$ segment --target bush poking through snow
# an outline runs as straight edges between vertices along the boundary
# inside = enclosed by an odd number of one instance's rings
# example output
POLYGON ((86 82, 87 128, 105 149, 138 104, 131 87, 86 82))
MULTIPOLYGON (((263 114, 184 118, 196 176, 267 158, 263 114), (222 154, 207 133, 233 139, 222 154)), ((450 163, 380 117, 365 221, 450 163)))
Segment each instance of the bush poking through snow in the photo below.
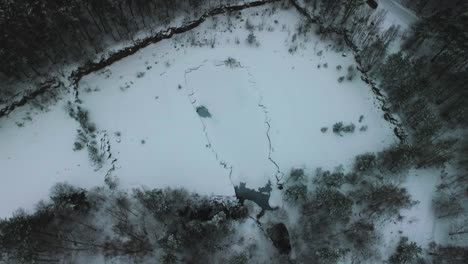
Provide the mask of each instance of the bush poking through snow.
POLYGON ((344 125, 343 122, 338 122, 333 125, 333 132, 338 135, 342 136, 342 133, 353 133, 355 130, 355 125, 352 123, 348 125, 344 125))
POLYGON ((82 143, 80 142, 74 142, 73 149, 73 151, 78 151, 83 149, 84 147, 82 143))
POLYGON ((364 119, 364 115, 360 115, 359 120, 358 122, 361 123, 364 119))
POLYGON ((240 62, 239 62, 235 59, 231 57, 228 57, 224 62, 225 66, 231 68, 231 69, 241 67, 240 62))
POLYGON ((328 127, 323 127, 319 130, 323 133, 326 133, 328 131, 328 127))
POLYGON ((288 51, 291 55, 292 54, 296 53, 298 48, 297 44, 292 46, 288 49, 288 51))
POLYGON ((140 78, 144 77, 145 73, 146 72, 137 72, 136 77, 138 78, 140 78))
POLYGON ((91 141, 88 145, 87 147, 90 160, 95 164, 93 165, 99 166, 97 167, 101 166, 104 161, 103 157, 103 153, 101 153, 99 149, 96 141, 91 141))
POLYGON ((340 83, 342 83, 344 81, 345 77, 343 76, 340 77, 336 80, 340 83))
POLYGON ((348 81, 352 81, 356 75, 356 71, 354 66, 352 65, 351 64, 348 68, 348 72, 347 73, 346 78, 348 81))
POLYGON ((246 40, 249 45, 258 47, 259 45, 259 43, 256 37, 253 32, 250 32, 249 35, 248 35, 246 40))

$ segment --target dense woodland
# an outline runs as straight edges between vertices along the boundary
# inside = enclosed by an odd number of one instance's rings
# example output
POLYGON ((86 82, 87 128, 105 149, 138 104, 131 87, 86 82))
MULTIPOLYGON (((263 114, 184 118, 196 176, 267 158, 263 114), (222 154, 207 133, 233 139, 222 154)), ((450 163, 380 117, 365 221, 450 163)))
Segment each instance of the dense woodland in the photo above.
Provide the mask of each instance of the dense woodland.
MULTIPOLYGON (((343 35, 355 46, 360 65, 360 71, 378 81, 378 86, 386 95, 385 108, 399 116, 408 135, 407 141, 376 154, 368 153, 357 157, 352 172, 344 174, 340 168, 333 172, 318 170, 315 175, 308 175, 301 169, 292 170, 284 185, 283 196, 285 201, 300 211, 299 225, 290 228, 291 240, 298 263, 334 263, 343 259, 355 262, 378 260, 375 248, 380 238, 377 222, 398 217, 400 209, 411 207, 414 203, 409 193, 394 182, 401 182, 410 168, 453 166, 458 171, 456 175, 444 175, 432 202, 436 219, 454 221, 448 236, 468 239, 468 116, 468 2, 461 0, 444 1, 438 0, 400 1, 420 18, 405 33, 397 26, 382 30, 384 12, 373 11, 366 0, 304 0, 307 10, 320 26, 316 32, 337 40, 337 45, 346 45, 343 35), (403 40, 396 51, 392 46, 399 35, 403 40)), ((8 220, 0 221, 0 246, 5 254, 0 256, 0 262, 16 261, 20 263, 55 262, 65 256, 73 257, 80 252, 99 252, 107 255, 158 256, 162 263, 203 262, 212 254, 221 254, 220 261, 232 263, 249 263, 249 258, 255 258, 255 247, 249 247, 237 255, 228 255, 225 251, 234 234, 232 227, 249 218, 243 206, 230 204, 214 207, 206 200, 178 190, 134 191, 132 195, 99 190, 87 191, 60 184, 51 195, 52 203, 41 205, 34 215, 20 213, 8 220), (96 216, 104 216, 110 220, 111 231, 104 229, 106 223, 92 224, 96 216), (112 232, 116 237, 104 237, 112 232)), ((0 36, 1 82, 7 84, 47 77, 48 69, 92 59, 112 43, 134 39, 137 32, 152 30, 155 25, 163 28, 177 15, 195 16, 207 8, 205 1, 191 0, 184 1, 144 0, 59 1, 31 0, 14 1, 0 0, 0 36)), ((403 237, 387 263, 468 263, 468 248, 455 245, 418 245, 403 237)), ((18 92, 5 84, 0 92, 3 100, 18 92)), ((309 23, 297 29, 299 35, 313 26, 309 23)), ((210 1, 209 5, 219 5, 220 1, 210 1)), ((278 255, 275 260, 283 263, 284 259, 278 255)))
POLYGON ((177 16, 184 16, 188 20, 201 14, 203 2, 205 10, 213 6, 217 6, 227 1, 219 0, 202 1, 198 0, 102 0, 97 1, 89 0, 75 0, 71 1, 53 0, 23 0, 17 1, 1 0, 0 5, 0 60, 4 62, 0 67, 0 81, 3 85, 0 89, 1 97, 16 94, 15 86, 19 80, 41 80, 46 78, 51 67, 55 69, 66 64, 81 63, 94 59, 97 55, 103 53, 109 44, 135 40, 137 33, 164 29, 177 16), (8 86, 9 81, 14 83, 8 86))

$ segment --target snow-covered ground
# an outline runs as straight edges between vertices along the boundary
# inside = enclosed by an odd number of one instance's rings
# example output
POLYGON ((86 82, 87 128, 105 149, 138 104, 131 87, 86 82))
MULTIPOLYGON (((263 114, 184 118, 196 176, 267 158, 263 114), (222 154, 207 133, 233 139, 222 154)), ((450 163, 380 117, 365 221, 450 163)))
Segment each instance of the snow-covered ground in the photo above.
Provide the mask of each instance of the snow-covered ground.
POLYGON ((99 129, 113 133, 120 132, 121 136, 113 144, 118 166, 117 173, 124 186, 142 184, 155 186, 192 180, 200 183, 204 188, 218 194, 229 194, 229 174, 235 184, 243 180, 251 187, 263 186, 269 178, 274 182, 278 164, 279 172, 287 172, 293 167, 322 167, 331 168, 338 163, 349 165, 355 155, 369 151, 377 151, 397 141, 392 132, 393 127, 382 118, 383 112, 376 107, 372 93, 358 76, 352 81, 337 82, 339 77, 346 75, 346 69, 351 65, 356 66, 349 51, 334 52, 330 43, 311 33, 291 41, 301 18, 294 10, 282 10, 272 15, 263 14, 264 7, 243 12, 242 18, 247 19, 256 27, 254 33, 259 46, 247 44, 246 40, 249 33, 245 28, 245 23, 233 17, 232 33, 224 29, 228 23, 226 16, 219 16, 189 33, 152 45, 98 73, 87 76, 80 82, 80 98, 99 129), (331 126, 338 121, 357 124, 356 133, 340 136, 331 132, 331 126), (206 106, 212 118, 200 118, 195 111, 198 106, 206 106), (190 44, 205 41, 209 44, 201 47, 190 44), (297 46, 297 52, 290 54, 288 50, 297 46), (234 59, 230 65, 225 64, 229 57, 234 59), (367 131, 360 131, 360 126, 367 126, 367 131), (329 127, 326 133, 321 132, 322 127, 329 127), (358 122, 360 115, 364 116, 362 123, 358 122))
POLYGON ((50 188, 56 183, 66 181, 72 184, 83 187, 92 187, 103 184, 103 176, 101 172, 95 171, 88 158, 86 151, 76 152, 72 150, 76 135, 76 130, 80 127, 75 120, 69 118, 64 106, 65 101, 61 101, 56 104, 50 105, 48 111, 42 111, 30 106, 24 107, 14 112, 7 118, 0 119, 0 166, 1 170, 0 175, 1 180, 0 189, 0 217, 9 217, 19 206, 30 211, 37 202, 48 197, 50 188))
MULTIPOLYGON (((331 42, 321 39, 311 31, 306 35, 295 35, 297 26, 304 19, 293 9, 271 12, 271 5, 244 10, 238 17, 221 15, 211 19, 192 31, 150 46, 102 71, 85 77, 79 84, 81 107, 89 111, 91 121, 95 123, 101 135, 106 135, 110 142, 112 158, 116 158, 114 174, 124 189, 142 185, 152 188, 169 186, 182 187, 205 194, 234 195, 233 185, 245 181, 250 188, 262 186, 269 180, 274 182, 293 167, 322 168, 330 169, 341 163, 346 167, 352 162, 355 155, 370 151, 378 151, 396 142, 392 125, 386 122, 368 86, 357 76, 351 81, 338 82, 338 78, 346 75, 348 66, 356 66, 350 50, 335 52, 331 42), (356 132, 338 136, 332 132, 333 123, 340 122, 356 124, 356 132), (255 26, 256 43, 248 44, 246 39, 250 32, 245 28, 245 18, 255 26), (200 106, 206 107, 212 117, 201 118, 195 109, 200 106), (328 127, 328 132, 321 133, 321 127, 328 127), (360 127, 367 127, 367 131, 360 131, 360 127)), ((29 209, 41 198, 45 198, 50 188, 55 182, 66 181, 86 187, 102 184, 109 167, 97 168, 89 162, 86 150, 72 151, 80 124, 68 116, 64 108, 66 98, 50 108, 50 112, 42 112, 22 127, 15 125, 29 110, 25 107, 17 110, 6 119, 1 119, 0 160, 3 181, 0 192, 0 217, 7 216, 19 206, 29 209)))

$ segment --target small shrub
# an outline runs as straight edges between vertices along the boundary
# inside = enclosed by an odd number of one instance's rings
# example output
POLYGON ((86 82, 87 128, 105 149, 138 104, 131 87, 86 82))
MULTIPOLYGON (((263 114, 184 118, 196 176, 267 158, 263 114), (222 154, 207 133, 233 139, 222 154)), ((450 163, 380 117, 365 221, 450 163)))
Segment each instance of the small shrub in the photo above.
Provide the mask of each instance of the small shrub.
POLYGON ((288 49, 288 52, 291 54, 295 54, 293 53, 297 52, 298 46, 296 45, 292 46, 288 49))
POLYGON ((328 127, 323 127, 319 130, 323 133, 326 133, 328 131, 328 127))
POLYGON ((93 133, 97 130, 95 129, 97 129, 95 124, 90 122, 88 122, 86 127, 88 131, 88 132, 93 133))
POLYGON ((328 63, 324 63, 323 66, 324 68, 328 68, 328 63))
POLYGON ((82 150, 84 147, 81 142, 74 142, 73 150, 76 151, 82 150))
POLYGON ((366 124, 365 126, 361 126, 360 131, 363 132, 367 131, 368 130, 368 126, 366 124))
POLYGON ((342 77, 339 77, 337 81, 340 83, 342 83, 344 81, 345 77, 344 76, 340 76, 342 77))
POLYGON ((354 66, 352 65, 351 64, 348 68, 348 72, 346 78, 348 81, 352 81, 356 75, 356 71, 354 66))
POLYGON ((363 121, 364 117, 364 115, 360 115, 359 119, 359 123, 361 123, 363 121))
POLYGON ((343 123, 342 122, 338 122, 334 124, 333 127, 333 132, 337 134, 340 133, 341 130, 343 126, 343 123))
POLYGON ((352 123, 348 125, 344 125, 343 122, 338 122, 333 125, 333 131, 334 133, 339 135, 342 136, 342 133, 353 133, 355 130, 355 125, 352 123))
POLYGON ((342 132, 347 133, 353 133, 355 130, 355 125, 351 123, 352 124, 343 127, 342 132))
POLYGON ((341 67, 343 66, 339 65, 335 67, 337 68, 336 69, 339 71, 343 68, 341 67))
POLYGON ((136 77, 138 78, 140 78, 144 77, 145 73, 146 72, 137 72, 136 77))
POLYGON ((292 38, 292 42, 295 42, 297 39, 297 34, 295 34, 297 33, 293 34, 292 38))
POLYGON ((235 59, 231 57, 228 57, 224 62, 225 66, 229 67, 230 68, 236 68, 241 66, 239 62, 235 59))
POLYGON ((256 38, 256 37, 252 31, 250 34, 249 32, 249 34, 246 40, 247 40, 247 43, 252 46, 259 46, 259 44, 256 38))
POLYGON ((87 147, 90 160, 96 165, 99 166, 103 163, 103 158, 97 146, 97 142, 96 141, 92 141, 87 147))

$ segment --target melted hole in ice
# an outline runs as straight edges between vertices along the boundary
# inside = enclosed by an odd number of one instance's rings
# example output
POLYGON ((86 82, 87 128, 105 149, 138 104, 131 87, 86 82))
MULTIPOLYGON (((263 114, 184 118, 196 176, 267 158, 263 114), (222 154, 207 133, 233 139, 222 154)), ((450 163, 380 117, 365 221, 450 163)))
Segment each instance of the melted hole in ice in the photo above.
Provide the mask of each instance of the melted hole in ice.
POLYGON ((198 106, 196 109, 196 111, 200 117, 205 118, 211 118, 211 115, 207 108, 204 106, 198 106))
POLYGON ((241 204, 246 200, 252 201, 261 207, 263 212, 266 210, 274 210, 277 208, 272 208, 269 203, 270 194, 272 190, 271 182, 269 182, 263 187, 257 189, 259 190, 250 189, 246 187, 246 183, 240 182, 239 186, 235 186, 235 194, 241 203, 241 204))

